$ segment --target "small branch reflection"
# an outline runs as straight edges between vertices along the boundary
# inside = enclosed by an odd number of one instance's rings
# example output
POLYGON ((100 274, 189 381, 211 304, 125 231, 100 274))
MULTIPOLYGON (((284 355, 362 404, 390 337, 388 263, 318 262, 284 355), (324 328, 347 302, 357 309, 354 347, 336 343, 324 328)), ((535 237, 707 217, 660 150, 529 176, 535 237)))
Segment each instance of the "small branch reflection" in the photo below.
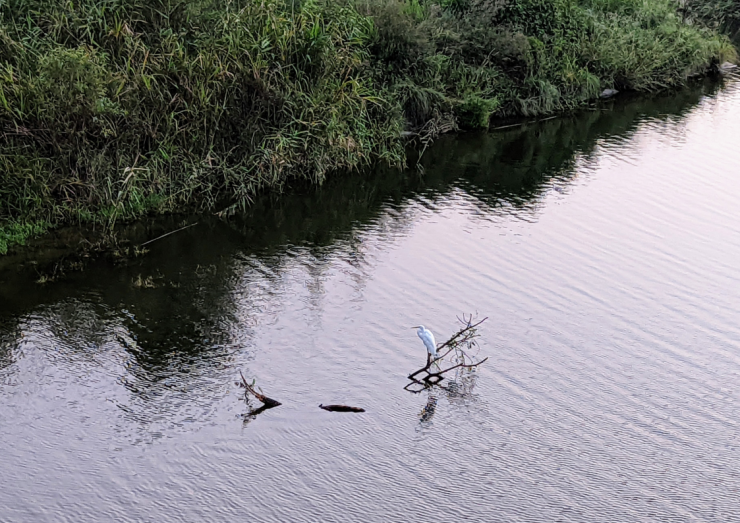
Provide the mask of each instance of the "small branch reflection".
POLYGON ((243 419, 243 427, 245 427, 251 422, 256 419, 259 414, 273 407, 263 405, 253 410, 249 404, 249 400, 247 398, 245 401, 250 408, 248 412, 242 414, 241 416, 243 419))

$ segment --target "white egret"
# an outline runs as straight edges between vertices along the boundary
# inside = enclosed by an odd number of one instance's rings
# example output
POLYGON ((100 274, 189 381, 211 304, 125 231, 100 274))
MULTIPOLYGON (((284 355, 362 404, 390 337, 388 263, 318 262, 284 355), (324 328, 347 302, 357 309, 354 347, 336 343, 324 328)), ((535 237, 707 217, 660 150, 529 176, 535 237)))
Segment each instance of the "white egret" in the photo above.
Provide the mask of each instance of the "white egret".
POLYGON ((434 336, 431 331, 427 329, 422 325, 416 327, 411 327, 418 329, 417 334, 424 344, 430 356, 435 359, 438 357, 436 343, 434 336))

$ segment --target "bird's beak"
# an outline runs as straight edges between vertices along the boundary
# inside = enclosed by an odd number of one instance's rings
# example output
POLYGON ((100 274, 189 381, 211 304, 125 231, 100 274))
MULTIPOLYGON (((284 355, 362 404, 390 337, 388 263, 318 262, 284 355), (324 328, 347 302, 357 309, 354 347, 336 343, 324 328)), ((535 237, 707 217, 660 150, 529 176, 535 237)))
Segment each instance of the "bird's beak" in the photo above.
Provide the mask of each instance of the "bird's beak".
POLYGON ((411 327, 410 329, 417 329, 421 326, 413 326, 415 327, 411 327))

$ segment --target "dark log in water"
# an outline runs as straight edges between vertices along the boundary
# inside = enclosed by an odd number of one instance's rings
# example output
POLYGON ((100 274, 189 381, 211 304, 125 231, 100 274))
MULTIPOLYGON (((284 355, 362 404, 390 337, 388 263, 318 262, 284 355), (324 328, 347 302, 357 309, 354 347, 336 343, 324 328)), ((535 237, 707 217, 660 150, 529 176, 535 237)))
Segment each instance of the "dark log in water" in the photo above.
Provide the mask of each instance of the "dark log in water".
POLYGON ((321 409, 333 412, 365 412, 365 409, 361 408, 348 406, 344 405, 326 405, 320 404, 319 407, 321 409))

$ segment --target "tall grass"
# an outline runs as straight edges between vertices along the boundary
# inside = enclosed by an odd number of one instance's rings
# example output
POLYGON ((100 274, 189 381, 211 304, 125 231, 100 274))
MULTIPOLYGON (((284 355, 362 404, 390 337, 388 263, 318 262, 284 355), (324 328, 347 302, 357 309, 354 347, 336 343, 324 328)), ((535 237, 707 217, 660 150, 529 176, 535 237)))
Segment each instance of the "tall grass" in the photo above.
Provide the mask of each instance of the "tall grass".
POLYGON ((299 178, 319 183, 330 173, 350 171, 378 161, 400 166, 406 158, 400 137, 404 129, 419 129, 427 141, 437 133, 457 128, 487 128, 492 116, 537 115, 573 108, 597 96, 602 88, 653 90, 683 82, 688 76, 706 71, 714 63, 735 57, 733 47, 710 29, 687 24, 671 0, 82 0, 0 0, 0 251, 49 226, 77 221, 94 221, 110 226, 122 219, 189 206, 205 210, 221 205, 247 206, 255 192, 299 178))
POLYGON ((624 90, 655 90, 680 84, 691 76, 705 72, 720 60, 733 59, 736 53, 729 41, 710 30, 685 23, 674 0, 443 0, 438 3, 427 3, 421 15, 409 12, 409 0, 357 0, 361 11, 384 25, 375 35, 373 56, 386 72, 386 85, 390 85, 410 122, 414 124, 441 113, 454 112, 463 127, 487 127, 489 115, 538 115, 574 108, 596 97, 605 88, 624 90))
POLYGON ((52 214, 49 219, 90 218, 91 214, 107 220, 135 215, 154 207, 193 204, 210 209, 222 198, 245 205, 259 188, 278 186, 294 176, 320 183, 328 172, 358 168, 380 158, 399 165, 403 160, 400 121, 378 89, 364 78, 372 22, 345 4, 306 2, 299 7, 276 0, 236 2, 204 2, 119 0, 69 2, 40 0, 11 0, 3 6, 0 81, 0 117, 4 133, 0 156, 2 176, 0 217, 52 214))
POLYGON ((691 22, 706 26, 728 34, 735 42, 740 38, 740 1, 736 0, 681 0, 681 11, 685 19, 691 22))

